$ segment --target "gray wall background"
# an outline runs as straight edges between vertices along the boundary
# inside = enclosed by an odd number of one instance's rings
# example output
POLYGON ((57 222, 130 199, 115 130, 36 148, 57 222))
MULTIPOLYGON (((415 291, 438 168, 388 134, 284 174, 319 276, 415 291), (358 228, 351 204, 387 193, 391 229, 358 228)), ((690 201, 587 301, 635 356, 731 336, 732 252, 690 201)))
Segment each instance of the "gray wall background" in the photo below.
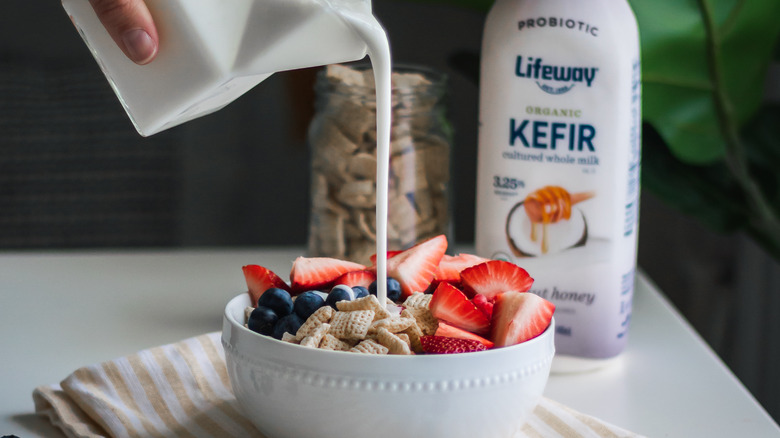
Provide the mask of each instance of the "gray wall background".
MULTIPOLYGON (((305 244, 308 218, 308 152, 289 101, 289 74, 278 74, 218 113, 146 139, 137 135, 57 1, 3 0, 0 17, 0 251, 23 248, 276 245, 305 244)), ((716 235, 673 211, 646 192, 642 196, 639 263, 776 419, 780 418, 780 317, 780 266, 745 237, 716 235)), ((483 20, 481 14, 445 6, 375 0, 374 10, 389 32, 395 62, 422 64, 448 73, 450 80, 450 119, 456 130, 452 161, 452 188, 454 236, 459 243, 471 243, 473 236, 477 103, 477 86, 448 66, 447 56, 458 50, 479 50, 483 20)))

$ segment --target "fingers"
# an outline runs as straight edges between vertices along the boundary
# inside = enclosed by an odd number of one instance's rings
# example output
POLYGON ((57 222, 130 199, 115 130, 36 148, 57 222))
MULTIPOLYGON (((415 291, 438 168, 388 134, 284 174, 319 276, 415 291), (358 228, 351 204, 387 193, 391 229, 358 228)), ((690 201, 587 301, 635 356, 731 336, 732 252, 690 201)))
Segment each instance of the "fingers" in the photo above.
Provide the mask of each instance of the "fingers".
POLYGON ((98 17, 115 42, 128 58, 134 62, 142 65, 151 62, 157 54, 158 46, 158 35, 151 15, 143 0, 89 0, 98 17))

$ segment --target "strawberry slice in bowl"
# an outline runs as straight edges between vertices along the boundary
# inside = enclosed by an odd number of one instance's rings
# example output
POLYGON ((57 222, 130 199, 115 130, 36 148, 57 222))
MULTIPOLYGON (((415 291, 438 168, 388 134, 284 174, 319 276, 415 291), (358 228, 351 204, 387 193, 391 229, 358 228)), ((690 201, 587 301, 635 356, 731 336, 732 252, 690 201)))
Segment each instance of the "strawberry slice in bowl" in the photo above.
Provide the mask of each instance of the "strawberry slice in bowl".
POLYGON ((492 319, 492 316, 494 304, 493 302, 487 299, 487 297, 481 294, 476 294, 472 299, 472 301, 477 308, 485 314, 488 319, 492 319))
POLYGON ((420 338, 423 351, 428 354, 443 354, 466 353, 488 350, 486 346, 477 340, 458 338, 447 337, 432 335, 427 335, 420 338))
POLYGON ((287 283, 270 270, 264 267, 257 265, 245 265, 242 269, 246 282, 252 305, 255 305, 262 294, 269 289, 274 288, 279 288, 289 292, 290 288, 287 283))
POLYGON ((430 285, 436 273, 439 264, 446 251, 448 243, 445 235, 439 235, 394 255, 387 260, 387 270, 388 276, 394 278, 400 283, 402 292, 402 300, 416 292, 425 292, 430 285))
POLYGON ((372 282, 376 281, 376 273, 369 270, 361 270, 357 271, 348 272, 338 277, 333 283, 336 285, 345 285, 350 287, 361 286, 368 289, 372 282))
POLYGON ((429 308, 434 317, 447 322, 457 327, 470 332, 481 335, 486 334, 490 331, 490 321, 486 315, 480 310, 476 306, 462 291, 448 283, 440 283, 434 292, 429 305, 429 308))
POLYGON ((440 282, 447 282, 457 286, 460 284, 460 277, 461 271, 476 265, 489 261, 488 259, 471 254, 463 253, 456 256, 450 256, 445 254, 440 261, 434 281, 434 285, 440 282))
POLYGON ((510 262, 499 260, 492 260, 463 270, 460 275, 461 279, 461 283, 465 292, 471 296, 478 294, 482 294, 489 300, 493 300, 498 294, 509 291, 526 292, 530 289, 533 284, 533 279, 526 270, 510 262))
MULTIPOLYGON (((390 250, 386 252, 386 256, 388 260, 389 259, 398 254, 402 253, 404 251, 402 250, 390 250)), ((376 265, 377 254, 373 254, 370 256, 370 260, 373 264, 372 268, 375 269, 376 265)))
POLYGON ((459 328, 443 321, 439 321, 438 327, 434 335, 444 337, 466 339, 477 341, 483 344, 488 349, 493 348, 494 344, 492 341, 470 332, 459 328))
POLYGON ((291 287, 292 291, 296 294, 311 290, 324 289, 329 287, 334 284, 334 281, 342 275, 349 272, 365 270, 366 267, 360 264, 348 261, 325 257, 297 257, 294 262, 290 273, 291 287))
POLYGON ((535 294, 509 291, 498 295, 495 300, 491 325, 491 338, 497 347, 504 347, 521 343, 541 335, 550 325, 555 309, 554 304, 535 294))

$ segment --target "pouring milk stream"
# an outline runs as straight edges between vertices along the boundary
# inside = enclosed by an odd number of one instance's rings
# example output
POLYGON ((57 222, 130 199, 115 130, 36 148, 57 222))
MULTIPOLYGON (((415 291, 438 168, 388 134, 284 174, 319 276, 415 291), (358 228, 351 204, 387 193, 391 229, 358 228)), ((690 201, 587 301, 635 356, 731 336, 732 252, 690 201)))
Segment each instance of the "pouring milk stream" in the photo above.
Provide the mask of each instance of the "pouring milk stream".
POLYGON ((387 221, 391 103, 391 63, 389 45, 385 31, 372 14, 370 0, 145 0, 158 28, 160 43, 157 58, 149 65, 140 66, 127 59, 104 28, 87 0, 61 0, 64 7, 107 78, 135 127, 141 135, 147 136, 221 109, 275 72, 359 60, 369 55, 375 76, 377 111, 377 181, 376 231, 377 297, 381 303, 386 303, 387 221))

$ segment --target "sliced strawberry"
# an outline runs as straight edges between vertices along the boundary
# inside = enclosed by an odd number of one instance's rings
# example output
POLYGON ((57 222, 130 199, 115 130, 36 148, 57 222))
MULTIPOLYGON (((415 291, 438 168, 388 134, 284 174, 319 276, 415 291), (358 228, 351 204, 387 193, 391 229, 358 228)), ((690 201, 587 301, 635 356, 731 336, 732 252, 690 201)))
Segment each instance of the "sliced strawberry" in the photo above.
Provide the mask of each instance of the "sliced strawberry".
POLYGON ((376 273, 369 270, 362 270, 358 271, 354 271, 348 272, 338 277, 334 282, 335 286, 341 284, 349 286, 349 287, 360 286, 367 288, 376 280, 376 273))
POLYGON ((487 346, 476 340, 437 336, 425 335, 420 338, 423 351, 429 354, 448 354, 473 352, 487 350, 487 346))
POLYGON ((440 261, 435 278, 435 282, 448 282, 452 284, 460 284, 460 273, 465 269, 487 261, 489 261, 489 259, 470 254, 460 254, 456 256, 450 256, 445 254, 440 261))
POLYGON ((434 317, 444 320, 457 327, 478 334, 487 334, 490 329, 490 321, 466 296, 463 292, 448 283, 440 283, 433 295, 430 302, 429 307, 434 317))
POLYGON ((496 297, 491 327, 491 338, 497 347, 502 347, 517 344, 533 338, 544 332, 550 324, 555 308, 554 304, 532 293, 523 293, 510 291, 500 294, 496 297))
MULTIPOLYGON (((398 254, 404 251, 400 250, 389 250, 391 251, 387 251, 387 258, 389 259, 398 254)), ((370 256, 370 260, 375 267, 376 263, 377 254, 373 254, 370 256)))
POLYGON ((456 327, 443 321, 439 321, 438 327, 434 335, 437 336, 465 339, 475 340, 485 345, 488 349, 493 348, 494 344, 493 342, 480 336, 456 327))
POLYGON ((388 259, 387 266, 388 276, 395 278, 400 283, 402 291, 402 297, 407 297, 416 292, 423 292, 427 289, 434 277, 439 263, 447 248, 447 240, 445 235, 439 235, 401 252, 388 259))
POLYGON ((252 305, 255 306, 260 296, 267 290, 271 288, 280 288, 289 292, 290 288, 283 280, 270 270, 264 267, 257 265, 247 265, 242 267, 251 301, 252 305))
POLYGON ((495 305, 490 301, 482 294, 476 294, 472 300, 476 307, 485 314, 488 319, 492 318, 493 309, 495 305))
POLYGON ((360 264, 333 258, 321 257, 305 258, 307 257, 299 257, 295 259, 290 275, 292 291, 298 293, 310 290, 326 288, 333 284, 336 279, 347 272, 364 270, 367 268, 360 264))
POLYGON ((461 272, 461 283, 466 293, 471 295, 478 294, 485 295, 488 300, 492 300, 500 293, 509 291, 524 292, 528 291, 533 284, 533 280, 525 270, 510 262, 497 260, 492 260, 466 269, 461 272))

